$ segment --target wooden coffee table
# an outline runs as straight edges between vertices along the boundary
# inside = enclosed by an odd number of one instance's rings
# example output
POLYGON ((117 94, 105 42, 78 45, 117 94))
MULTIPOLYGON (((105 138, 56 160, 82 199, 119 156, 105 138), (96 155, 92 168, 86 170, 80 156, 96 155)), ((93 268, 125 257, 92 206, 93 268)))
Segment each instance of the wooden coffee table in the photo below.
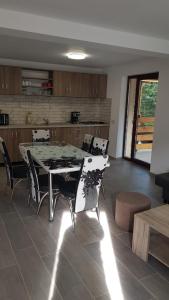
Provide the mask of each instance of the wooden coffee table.
POLYGON ((134 220, 134 226, 132 246, 132 251, 143 260, 146 261, 148 260, 148 254, 150 254, 167 266, 169 267, 169 209, 169 205, 163 205, 137 214, 135 214, 134 220), (156 233, 153 238, 152 243, 151 240, 150 234, 154 229, 156 233))

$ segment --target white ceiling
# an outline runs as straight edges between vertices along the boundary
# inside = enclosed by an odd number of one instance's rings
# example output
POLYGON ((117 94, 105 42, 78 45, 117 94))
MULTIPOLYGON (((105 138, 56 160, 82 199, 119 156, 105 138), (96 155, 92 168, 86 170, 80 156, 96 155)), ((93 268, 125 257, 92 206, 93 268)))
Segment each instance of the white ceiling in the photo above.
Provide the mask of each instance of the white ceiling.
POLYGON ((169 0, 150 0, 146 1, 128 0, 41 0, 31 0, 27 1, 19 0, 0 0, 0 9, 1 13, 0 22, 0 60, 5 59, 24 61, 40 62, 50 64, 75 66, 89 68, 98 68, 103 69, 114 65, 141 60, 149 56, 158 57, 162 54, 169 54, 169 20, 168 16, 169 6, 169 0), (86 60, 80 61, 69 60, 63 55, 70 50, 78 50, 83 49, 89 56, 86 60), (68 21, 66 25, 64 21, 58 21, 62 19, 68 21), (10 10, 18 12, 10 14, 10 10), (132 37, 130 33, 136 33, 132 37), (114 33, 113 30, 119 30, 114 33), (90 27, 85 25, 92 25, 90 27))
POLYGON ((85 24, 89 24, 102 27, 143 34, 166 39, 169 39, 169 20, 168 16, 169 10, 169 0, 150 0, 146 1, 130 0, 68 0, 30 0, 26 1, 20 0, 0 0, 0 7, 6 9, 20 11, 39 15, 68 20, 85 24))
POLYGON ((19 60, 28 61, 40 62, 52 64, 70 65, 83 67, 98 68, 104 68, 109 67, 113 65, 130 62, 136 60, 144 59, 145 55, 141 53, 137 54, 134 53, 130 50, 124 50, 113 47, 93 44, 85 42, 79 42, 66 39, 67 40, 54 42, 41 41, 36 39, 15 37, 11 36, 0 35, 0 58, 19 60), (85 60, 79 61, 73 60, 69 60, 64 54, 73 49, 81 49, 85 51, 90 56, 85 60))

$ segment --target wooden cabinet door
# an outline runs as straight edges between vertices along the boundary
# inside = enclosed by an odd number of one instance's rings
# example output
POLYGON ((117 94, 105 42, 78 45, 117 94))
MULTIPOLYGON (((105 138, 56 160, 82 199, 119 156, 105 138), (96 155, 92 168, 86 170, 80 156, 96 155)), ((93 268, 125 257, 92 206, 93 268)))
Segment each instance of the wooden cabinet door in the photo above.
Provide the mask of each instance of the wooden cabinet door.
POLYGON ((19 134, 18 129, 0 129, 0 136, 4 139, 10 158, 11 162, 15 162, 19 161, 20 156, 19 147, 18 149, 18 144, 19 134))
POLYGON ((81 73, 80 76, 80 97, 87 98, 89 98, 91 96, 90 83, 90 74, 85 73, 81 73))
POLYGON ((61 142, 62 140, 62 128, 58 128, 60 127, 56 128, 50 128, 50 137, 51 141, 56 141, 61 142))
POLYGON ((107 75, 103 74, 101 75, 99 75, 98 80, 98 97, 101 98, 106 98, 107 94, 107 75))
POLYGON ((0 66, 0 94, 3 95, 4 95, 6 91, 5 78, 5 70, 4 66, 0 66))
POLYGON ((21 93, 21 69, 16 67, 0 66, 0 94, 3 95, 17 95, 21 93))
POLYGON ((53 76, 53 95, 56 96, 70 96, 71 92, 71 72, 58 71, 54 71, 53 76))
POLYGON ((92 98, 96 98, 100 95, 98 95, 98 91, 99 87, 98 82, 99 75, 97 74, 90 74, 90 97, 92 98))
POLYGON ((17 67, 10 67, 8 70, 8 75, 9 73, 8 78, 8 93, 12 95, 20 95, 21 93, 21 68, 17 67))

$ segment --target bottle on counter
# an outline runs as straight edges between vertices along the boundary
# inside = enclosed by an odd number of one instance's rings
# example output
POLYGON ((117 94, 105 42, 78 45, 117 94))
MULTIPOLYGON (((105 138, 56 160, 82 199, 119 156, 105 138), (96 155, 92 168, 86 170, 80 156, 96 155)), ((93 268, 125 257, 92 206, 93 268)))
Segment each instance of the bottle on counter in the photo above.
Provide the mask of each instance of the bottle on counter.
POLYGON ((26 125, 31 125, 32 123, 32 111, 31 113, 30 111, 26 113, 25 122, 26 125))

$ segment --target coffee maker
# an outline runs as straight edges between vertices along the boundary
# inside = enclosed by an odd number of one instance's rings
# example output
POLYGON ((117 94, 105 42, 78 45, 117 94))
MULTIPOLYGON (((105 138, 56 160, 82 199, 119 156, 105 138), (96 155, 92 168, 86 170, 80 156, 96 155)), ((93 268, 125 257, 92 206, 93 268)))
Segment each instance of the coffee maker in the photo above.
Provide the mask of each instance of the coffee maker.
POLYGON ((71 112, 71 123, 74 124, 79 123, 80 116, 80 112, 71 112))

